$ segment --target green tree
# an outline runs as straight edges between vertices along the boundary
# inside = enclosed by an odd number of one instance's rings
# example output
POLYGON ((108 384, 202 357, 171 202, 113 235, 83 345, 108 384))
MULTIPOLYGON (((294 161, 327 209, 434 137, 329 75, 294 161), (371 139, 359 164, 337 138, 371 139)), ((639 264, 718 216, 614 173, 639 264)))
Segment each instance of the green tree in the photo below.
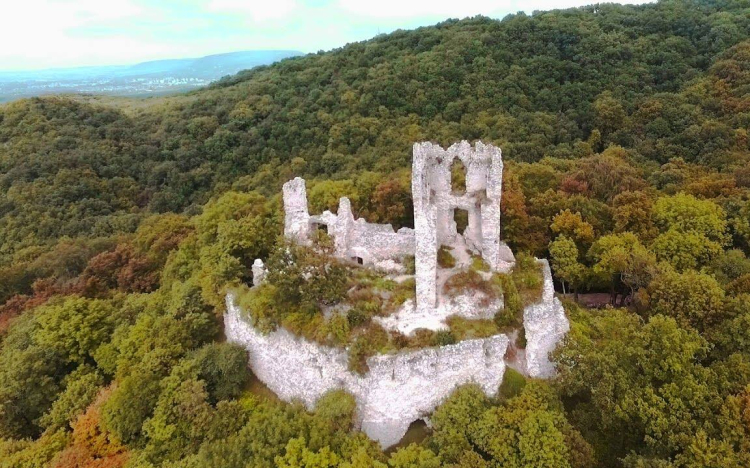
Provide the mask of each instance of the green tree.
POLYGON ((634 234, 626 232, 617 234, 612 234, 600 237, 592 246, 588 253, 589 258, 593 260, 592 272, 610 287, 612 297, 610 301, 614 304, 616 298, 617 290, 622 286, 628 287, 631 295, 638 289, 646 286, 649 282, 654 270, 655 262, 654 256, 643 246, 634 234))
POLYGON ((574 423, 585 434, 596 434, 598 454, 609 465, 632 450, 638 456, 666 459, 684 451, 696 433, 702 429, 715 433, 720 427, 716 419, 722 403, 715 374, 700 363, 708 351, 708 344, 696 331, 680 328, 674 319, 658 315, 654 316, 644 325, 636 315, 623 311, 615 310, 589 317, 587 326, 574 328, 555 353, 558 372, 558 382, 563 395, 575 402, 569 413, 575 416, 574 423))
POLYGON ((143 442, 142 433, 143 424, 152 414, 159 397, 160 383, 160 376, 151 372, 133 372, 120 382, 102 408, 102 422, 105 428, 116 436, 118 440, 126 444, 139 444, 143 442))
POLYGON ((598 96, 593 104, 595 115, 595 122, 596 128, 600 129, 604 135, 608 135, 620 129, 625 125, 625 121, 627 116, 623 107, 617 99, 616 100, 610 91, 605 91, 598 96))
POLYGON ((727 244, 727 224, 725 212, 720 206, 708 200, 699 200, 692 196, 681 193, 673 196, 659 198, 654 205, 654 218, 657 225, 663 233, 673 229, 680 233, 692 233, 720 246, 727 244))
POLYGON ((39 346, 34 343, 34 335, 38 330, 38 324, 33 314, 24 314, 15 321, 0 345, 0 438, 29 438, 39 436, 42 430, 40 419, 49 409, 63 387, 63 378, 72 370, 67 360, 53 348, 39 346))
POLYGON ((59 395, 46 414, 40 419, 40 423, 48 430, 69 429, 71 423, 92 403, 104 384, 104 379, 95 370, 88 366, 81 366, 64 379, 65 388, 59 395))
POLYGON ((550 244, 549 248, 552 266, 556 275, 561 281, 563 288, 563 292, 565 295, 565 283, 568 283, 572 288, 577 300, 578 290, 585 283, 586 277, 586 267, 578 261, 579 253, 575 242, 564 235, 561 235, 550 244))
POLYGON ((490 405, 481 388, 471 385, 458 388, 449 399, 436 409, 431 418, 433 426, 433 436, 430 440, 431 444, 445 463, 457 463, 468 453, 472 452, 472 444, 470 440, 470 425, 479 418, 490 405))
POLYGON ((690 270, 680 274, 668 268, 662 270, 648 286, 648 294, 650 298, 650 313, 673 317, 682 327, 691 327, 700 331, 707 330, 721 322, 724 317, 724 291, 715 279, 709 275, 690 270))
POLYGON ((427 448, 414 444, 410 444, 409 446, 400 448, 391 455, 388 461, 388 466, 395 468, 439 468, 441 465, 440 458, 427 448))
POLYGON ((276 457, 276 466, 280 468, 334 468, 338 466, 340 458, 327 447, 325 447, 318 451, 314 452, 308 449, 304 438, 296 438, 290 440, 286 447, 284 456, 280 456, 276 457))
POLYGON ((36 312, 40 330, 35 334, 37 342, 42 346, 57 350, 57 352, 71 362, 79 364, 86 362, 93 362, 92 356, 95 350, 102 344, 108 341, 116 323, 116 309, 110 302, 99 300, 90 300, 82 298, 71 297, 62 301, 42 307, 36 312))
POLYGON ((705 236, 691 232, 682 232, 675 228, 672 228, 656 237, 652 245, 652 249, 659 260, 667 262, 680 272, 689 269, 695 269, 707 264, 714 258, 722 252, 721 245, 715 242, 709 241, 705 236))

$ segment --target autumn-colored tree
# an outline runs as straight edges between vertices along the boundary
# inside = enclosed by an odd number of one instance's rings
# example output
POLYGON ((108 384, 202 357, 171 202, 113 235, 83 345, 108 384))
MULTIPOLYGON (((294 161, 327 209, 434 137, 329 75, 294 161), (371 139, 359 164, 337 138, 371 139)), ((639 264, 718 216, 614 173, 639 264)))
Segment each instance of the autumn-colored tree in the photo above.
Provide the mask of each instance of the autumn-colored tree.
POLYGON ((587 250, 594 238, 594 231, 592 226, 584 220, 579 212, 574 213, 567 209, 557 214, 553 219, 550 228, 555 236, 563 235, 572 240, 579 246, 587 250))
POLYGON ((101 420, 101 408, 104 403, 111 395, 112 389, 108 388, 100 391, 96 398, 81 416, 76 419, 72 426, 72 443, 56 457, 50 465, 54 468, 119 468, 125 466, 130 456, 129 452, 114 435, 102 427, 101 420))
POLYGON ((615 196, 612 203, 614 208, 613 215, 616 232, 632 232, 638 236, 643 242, 650 242, 658 233, 653 220, 653 200, 651 195, 643 191, 626 191, 615 196))

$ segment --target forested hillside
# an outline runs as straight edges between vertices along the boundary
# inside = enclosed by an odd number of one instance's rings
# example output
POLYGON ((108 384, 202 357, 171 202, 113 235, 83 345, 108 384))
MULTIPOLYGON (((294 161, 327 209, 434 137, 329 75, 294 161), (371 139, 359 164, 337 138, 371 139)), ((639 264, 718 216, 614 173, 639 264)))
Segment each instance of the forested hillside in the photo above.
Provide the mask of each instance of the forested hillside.
POLYGON ((416 467, 463 466, 676 468, 750 466, 750 30, 750 1, 676 1, 638 6, 603 5, 495 19, 478 17, 379 36, 369 41, 250 70, 193 93, 131 106, 73 97, 29 98, 0 106, 0 467, 256 467, 416 467), (428 139, 446 145, 462 139, 481 140, 501 146, 506 163, 502 209, 504 239, 517 251, 550 258, 560 291, 609 293, 611 307, 587 310, 567 296, 572 330, 555 356, 560 376, 549 382, 511 380, 493 400, 469 386, 460 390, 435 413, 432 433, 424 442, 387 455, 352 428, 353 402, 337 393, 322 401, 314 413, 251 393, 244 351, 221 341, 223 292, 249 281, 252 260, 274 256, 281 232, 280 184, 297 174, 308 179, 310 210, 335 209, 339 195, 350 196, 356 214, 375 222, 412 225, 409 174, 412 142, 428 139))

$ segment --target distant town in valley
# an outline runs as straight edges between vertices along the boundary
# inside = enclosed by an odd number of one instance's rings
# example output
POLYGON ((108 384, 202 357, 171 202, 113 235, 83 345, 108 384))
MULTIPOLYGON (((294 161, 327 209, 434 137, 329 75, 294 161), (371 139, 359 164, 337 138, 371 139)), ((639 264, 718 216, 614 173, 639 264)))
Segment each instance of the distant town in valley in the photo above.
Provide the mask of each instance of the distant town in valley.
POLYGON ((95 94, 118 96, 143 97, 183 92, 205 86, 222 77, 261 65, 267 65, 285 58, 302 55, 302 52, 291 50, 251 50, 205 56, 197 58, 170 59, 144 62, 132 65, 66 68, 26 71, 0 71, 0 102, 5 102, 20 98, 62 93, 95 94))

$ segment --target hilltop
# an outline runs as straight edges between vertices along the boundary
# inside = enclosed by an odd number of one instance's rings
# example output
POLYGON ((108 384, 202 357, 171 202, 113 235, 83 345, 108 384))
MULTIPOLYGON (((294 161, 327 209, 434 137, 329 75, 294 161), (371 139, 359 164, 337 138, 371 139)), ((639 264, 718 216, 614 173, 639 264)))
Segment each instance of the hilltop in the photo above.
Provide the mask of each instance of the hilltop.
MULTIPOLYGON (((474 17, 387 35, 245 71, 189 93, 145 99, 69 96, 22 99, 0 106, 0 466, 165 466, 298 466, 301 459, 324 466, 436 466, 642 467, 747 466, 750 462, 750 339, 750 6, 742 0, 669 0, 638 6, 608 4, 495 19, 474 17), (558 374, 549 384, 507 370, 496 397, 487 398, 478 387, 461 387, 435 409, 425 442, 385 453, 355 427, 355 399, 340 392, 322 396, 314 411, 268 399, 247 370, 248 354, 222 336, 227 291, 244 291, 252 283, 254 259, 288 267, 298 275, 280 275, 245 298, 252 320, 278 325, 317 342, 349 348, 356 357, 372 356, 384 349, 422 349, 496 334, 504 323, 452 321, 449 329, 434 333, 415 331, 415 341, 358 331, 371 319, 414 296, 411 281, 400 287, 379 278, 334 269, 304 249, 291 261, 283 236, 282 183, 303 176, 309 213, 338 212, 339 197, 347 196, 351 216, 398 230, 415 227, 410 166, 413 141, 428 141, 445 146, 461 139, 501 147, 503 162, 500 238, 522 259, 549 258, 555 284, 543 292, 562 301, 571 331, 549 357, 558 374), (350 315, 325 316, 330 291, 359 302, 350 315), (602 299, 597 310, 579 305, 577 296, 592 293, 602 299), (326 272, 308 276, 304 262, 326 272)), ((534 275, 496 278, 509 310, 523 310, 534 275)), ((476 286, 482 270, 472 261, 462 280, 476 286)), ((513 341, 522 350, 525 338, 519 333, 513 341)))

